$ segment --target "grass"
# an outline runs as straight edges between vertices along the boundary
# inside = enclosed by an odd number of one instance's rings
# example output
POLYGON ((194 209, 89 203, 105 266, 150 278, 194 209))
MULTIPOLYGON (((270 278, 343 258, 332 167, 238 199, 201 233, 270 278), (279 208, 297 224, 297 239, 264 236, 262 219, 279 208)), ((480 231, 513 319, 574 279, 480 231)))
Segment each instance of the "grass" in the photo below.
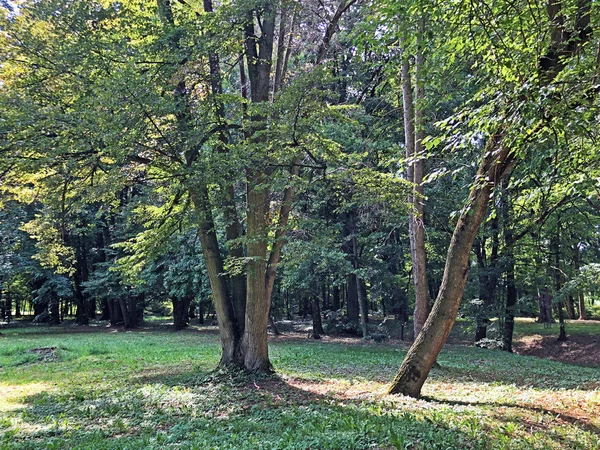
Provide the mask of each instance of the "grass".
MULTIPOLYGON (((357 340, 333 340, 316 342, 294 336, 271 340, 270 350, 277 377, 260 377, 228 371, 213 371, 219 359, 219 342, 213 331, 196 329, 175 333, 160 327, 132 332, 115 332, 100 328, 25 327, 4 330, 0 342, 0 449, 413 449, 600 449, 600 370, 464 346, 447 346, 439 357, 440 369, 435 369, 424 388, 422 400, 385 395, 385 388, 403 358, 406 348, 398 344, 364 344, 357 340)), ((538 332, 534 324, 520 322, 518 333, 538 332)), ((587 331, 600 335, 599 324, 587 331)))
MULTIPOLYGON (((538 323, 533 319, 519 319, 515 325, 515 332, 516 336, 524 334, 554 335, 558 336, 559 330, 559 324, 557 319, 555 324, 549 324, 538 323)), ((567 334, 588 335, 586 336, 599 335, 600 333, 600 323, 597 321, 588 321, 566 320, 565 328, 566 328, 567 334)))

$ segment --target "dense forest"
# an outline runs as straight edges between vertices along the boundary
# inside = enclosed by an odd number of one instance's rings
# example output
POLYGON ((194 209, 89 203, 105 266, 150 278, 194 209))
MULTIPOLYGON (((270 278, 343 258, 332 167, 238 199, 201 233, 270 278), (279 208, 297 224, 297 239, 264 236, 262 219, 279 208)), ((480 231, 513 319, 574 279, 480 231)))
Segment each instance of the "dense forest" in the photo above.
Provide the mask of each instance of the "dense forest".
POLYGON ((16 321, 55 325, 72 321, 82 327, 100 322, 133 330, 152 316, 171 316, 176 331, 194 324, 218 325, 222 365, 266 373, 279 369, 269 358, 268 336, 285 321, 312 320, 310 338, 346 333, 379 342, 387 338, 386 321, 394 322, 404 340, 413 342, 388 391, 417 397, 458 317, 479 346, 512 352, 515 318, 528 317, 550 325, 558 340, 569 339, 569 319, 600 319, 600 153, 598 149, 598 92, 600 88, 600 10, 591 0, 515 0, 434 2, 429 0, 155 0, 2 0, 0 5, 0 319, 7 328, 16 321))

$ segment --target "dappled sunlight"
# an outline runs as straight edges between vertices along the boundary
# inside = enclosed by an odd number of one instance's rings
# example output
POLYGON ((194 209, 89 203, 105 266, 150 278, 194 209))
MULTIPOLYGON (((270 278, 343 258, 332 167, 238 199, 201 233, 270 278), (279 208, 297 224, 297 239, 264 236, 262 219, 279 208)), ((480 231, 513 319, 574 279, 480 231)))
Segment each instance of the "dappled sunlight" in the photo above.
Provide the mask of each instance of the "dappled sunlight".
POLYGON ((54 387, 46 383, 11 384, 4 382, 0 382, 0 412, 15 410, 25 406, 23 402, 26 397, 44 392, 47 392, 53 389, 54 387))
POLYGON ((391 344, 364 343, 359 339, 333 339, 316 343, 296 335, 272 341, 271 354, 277 373, 272 376, 259 376, 228 369, 215 369, 219 354, 217 336, 192 330, 182 333, 104 333, 91 336, 81 333, 44 334, 43 328, 39 337, 30 332, 18 335, 4 350, 5 366, 0 374, 2 394, 0 398, 0 423, 5 437, 0 446, 9 442, 16 448, 39 448, 54 439, 62 449, 78 445, 90 448, 162 448, 171 445, 189 448, 288 448, 301 444, 310 449, 313 441, 332 449, 390 448, 390 442, 403 443, 399 448, 491 448, 529 448, 585 449, 600 445, 596 412, 600 406, 599 391, 592 384, 599 379, 599 369, 578 367, 551 361, 450 344, 439 357, 440 366, 424 386, 422 399, 387 395, 388 382, 404 356, 404 349, 391 344), (59 358, 41 358, 27 350, 57 346, 59 358), (23 364, 20 355, 35 355, 36 359, 23 364))

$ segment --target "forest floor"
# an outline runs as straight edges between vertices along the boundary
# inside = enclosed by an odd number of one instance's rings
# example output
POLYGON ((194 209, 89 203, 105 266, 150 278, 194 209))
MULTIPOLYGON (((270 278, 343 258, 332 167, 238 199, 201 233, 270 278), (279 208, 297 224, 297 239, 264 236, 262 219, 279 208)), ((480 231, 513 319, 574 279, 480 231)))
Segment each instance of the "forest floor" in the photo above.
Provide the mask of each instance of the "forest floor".
POLYGON ((546 328, 541 324, 536 324, 531 321, 521 321, 525 326, 529 334, 520 333, 514 344, 514 351, 518 354, 550 359, 567 363, 595 367, 600 367, 600 336, 597 332, 600 328, 600 321, 568 321, 566 330, 572 329, 566 341, 561 342, 557 341, 558 323, 546 328))
MULTIPOLYGON (((102 326, 80 327, 55 327, 27 326, 2 329, 0 340, 0 449, 316 449, 600 449, 600 369, 593 358, 600 359, 599 347, 585 347, 586 358, 573 361, 597 366, 591 367, 463 345, 459 326, 455 335, 456 343, 447 345, 438 359, 441 367, 434 370, 424 387, 422 399, 386 395, 386 388, 406 352, 408 342, 393 340, 380 344, 349 337, 326 337, 319 341, 307 339, 305 333, 288 332, 285 336, 271 338, 270 353, 277 375, 268 377, 214 370, 219 358, 219 343, 214 327, 193 327, 175 334, 167 326, 155 325, 127 333, 102 326)), ((520 352, 535 352, 540 345, 552 346, 558 327, 547 329, 530 321, 518 321, 515 341, 520 352)), ((600 337, 600 321, 569 324, 570 340, 562 354, 556 349, 538 355, 559 358, 580 353, 581 348, 600 337)))

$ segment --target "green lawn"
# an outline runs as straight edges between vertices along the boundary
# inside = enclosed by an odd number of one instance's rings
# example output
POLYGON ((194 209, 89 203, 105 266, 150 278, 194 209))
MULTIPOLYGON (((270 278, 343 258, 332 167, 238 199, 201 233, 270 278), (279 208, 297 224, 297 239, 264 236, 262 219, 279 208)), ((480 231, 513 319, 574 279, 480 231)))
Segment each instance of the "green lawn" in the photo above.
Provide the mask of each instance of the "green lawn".
MULTIPOLYGON (((439 357, 440 369, 436 369, 425 386, 421 400, 385 395, 385 387, 403 358, 405 348, 387 344, 362 344, 360 340, 315 342, 299 337, 272 340, 271 356, 278 375, 269 379, 213 370, 219 359, 219 342, 213 330, 190 329, 176 334, 161 327, 131 332, 118 332, 102 329, 27 327, 1 330, 0 343, 0 449, 161 449, 165 448, 198 449, 467 449, 471 448, 550 449, 600 449, 600 370, 470 347, 448 346, 439 357), (57 349, 30 351, 51 346, 57 349)), ((524 333, 536 324, 520 323, 517 331, 524 333)))

